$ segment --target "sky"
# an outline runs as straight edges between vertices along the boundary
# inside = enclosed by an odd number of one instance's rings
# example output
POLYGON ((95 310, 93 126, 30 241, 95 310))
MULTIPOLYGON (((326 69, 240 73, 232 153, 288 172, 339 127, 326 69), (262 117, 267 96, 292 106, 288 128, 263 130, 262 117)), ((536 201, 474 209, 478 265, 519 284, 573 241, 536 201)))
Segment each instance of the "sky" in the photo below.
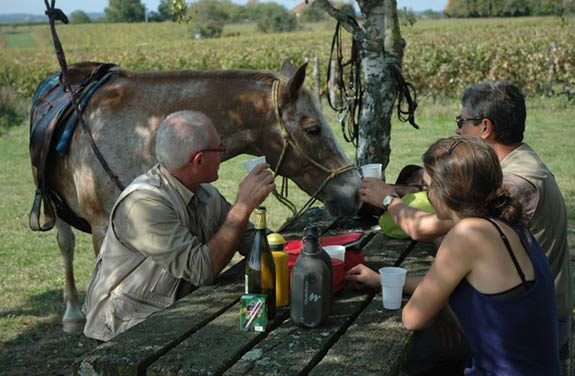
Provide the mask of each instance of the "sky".
MULTIPOLYGON (((45 10, 44 0, 0 0, 0 14, 18 13, 39 14, 43 14, 45 10)), ((105 7, 108 5, 108 0, 55 0, 56 8, 60 8, 68 15, 75 10, 82 10, 88 13, 93 12, 103 12, 105 7)), ((397 0, 398 9, 405 7, 413 9, 415 11, 420 11, 430 9, 437 11, 442 11, 448 0, 397 0)), ((160 0, 140 0, 149 11, 156 11, 160 0)), ((298 4, 303 0, 273 0, 281 4, 290 9, 298 4)), ((240 4, 245 4, 248 0, 231 0, 240 4)), ((52 0, 48 0, 50 4, 52 0)), ((264 2, 267 0, 259 0, 264 2)))

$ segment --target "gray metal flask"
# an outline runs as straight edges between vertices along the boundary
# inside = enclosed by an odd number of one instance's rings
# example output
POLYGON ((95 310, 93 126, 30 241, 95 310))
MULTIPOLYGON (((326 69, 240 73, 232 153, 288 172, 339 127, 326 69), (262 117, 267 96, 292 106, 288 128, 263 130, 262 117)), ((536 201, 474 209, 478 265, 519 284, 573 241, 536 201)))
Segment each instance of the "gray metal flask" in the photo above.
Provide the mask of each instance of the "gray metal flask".
POLYGON ((326 263, 321 257, 321 253, 322 249, 320 245, 319 232, 316 228, 308 228, 304 230, 303 244, 304 243, 302 251, 297 260, 291 274, 290 291, 290 315, 295 324, 304 327, 311 328, 318 327, 326 321, 330 313, 332 301, 331 260, 329 266, 326 263))

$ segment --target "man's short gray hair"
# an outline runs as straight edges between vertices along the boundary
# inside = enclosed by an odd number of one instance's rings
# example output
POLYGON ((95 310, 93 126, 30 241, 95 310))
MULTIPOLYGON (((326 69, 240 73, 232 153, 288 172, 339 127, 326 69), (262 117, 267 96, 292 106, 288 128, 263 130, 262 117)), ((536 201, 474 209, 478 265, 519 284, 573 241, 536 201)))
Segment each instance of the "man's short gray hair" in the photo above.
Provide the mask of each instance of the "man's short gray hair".
POLYGON ((173 170, 181 167, 188 162, 192 154, 200 150, 207 148, 209 143, 209 134, 208 129, 212 124, 209 118, 201 112, 191 111, 180 111, 168 115, 158 128, 156 138, 156 158, 165 168, 173 170))

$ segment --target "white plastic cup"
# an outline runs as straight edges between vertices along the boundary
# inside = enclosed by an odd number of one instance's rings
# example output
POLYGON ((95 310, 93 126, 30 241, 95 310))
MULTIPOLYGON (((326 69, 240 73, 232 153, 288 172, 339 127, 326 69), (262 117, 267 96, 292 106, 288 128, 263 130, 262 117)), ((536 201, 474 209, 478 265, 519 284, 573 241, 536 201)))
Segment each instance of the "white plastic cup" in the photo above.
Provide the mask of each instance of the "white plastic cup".
POLYGON ((398 267, 384 267, 379 269, 380 277, 382 288, 382 293, 383 307, 386 309, 395 310, 400 308, 401 304, 403 288, 407 271, 406 269, 398 267))
POLYGON ((263 163, 266 163, 266 157, 264 156, 258 156, 260 157, 256 157, 247 161, 246 161, 244 165, 247 171, 249 172, 256 166, 263 163))
POLYGON ((368 164, 361 166, 363 177, 372 177, 380 179, 382 178, 382 164, 380 163, 374 163, 372 164, 368 164))
POLYGON ((328 246, 324 246, 322 247, 328 254, 332 259, 338 259, 342 261, 345 261, 345 253, 346 249, 345 246, 339 245, 332 245, 328 246))

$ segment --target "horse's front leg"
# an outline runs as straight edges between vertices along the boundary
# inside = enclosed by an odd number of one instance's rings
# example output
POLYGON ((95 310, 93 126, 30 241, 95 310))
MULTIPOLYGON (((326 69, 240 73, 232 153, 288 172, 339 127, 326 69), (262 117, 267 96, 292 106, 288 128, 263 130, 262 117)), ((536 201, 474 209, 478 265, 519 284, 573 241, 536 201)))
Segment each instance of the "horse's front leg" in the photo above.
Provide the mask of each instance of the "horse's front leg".
POLYGON ((72 227, 57 217, 56 223, 57 237, 58 243, 63 259, 66 281, 64 291, 64 301, 66 305, 66 309, 62 320, 64 333, 75 333, 82 332, 85 322, 85 318, 81 310, 81 305, 79 299, 79 295, 75 283, 73 265, 75 241, 75 236, 71 229, 72 227))

